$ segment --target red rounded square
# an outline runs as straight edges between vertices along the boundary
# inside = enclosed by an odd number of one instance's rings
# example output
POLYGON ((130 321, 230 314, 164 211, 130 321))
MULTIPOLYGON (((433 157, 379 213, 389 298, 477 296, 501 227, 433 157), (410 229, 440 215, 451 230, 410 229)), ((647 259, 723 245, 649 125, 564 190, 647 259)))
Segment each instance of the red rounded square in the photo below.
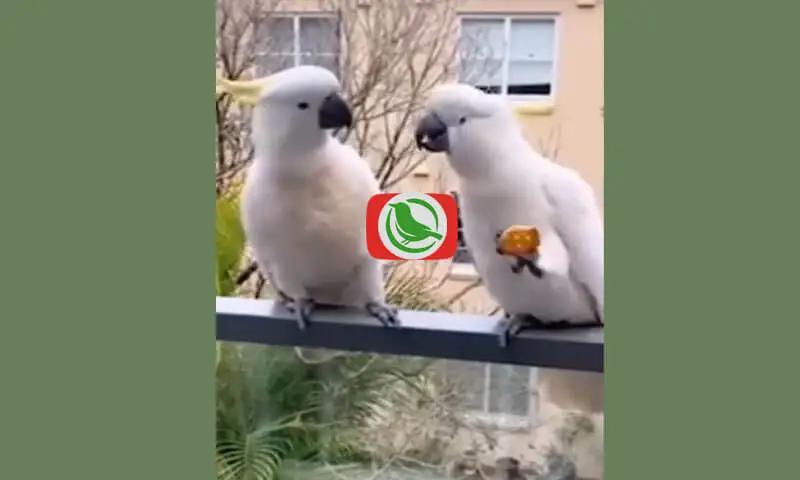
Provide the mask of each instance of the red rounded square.
MULTIPOLYGON (((374 258, 382 260, 402 260, 404 259, 394 254, 386 247, 381 239, 379 231, 379 216, 385 204, 402 193, 381 193, 373 196, 368 203, 366 214, 366 240, 369 253, 374 258)), ((454 197, 448 194, 424 192, 425 194, 436 200, 445 212, 447 227, 445 238, 437 249, 429 255, 417 260, 442 260, 451 258, 455 255, 458 245, 458 207, 454 197)))

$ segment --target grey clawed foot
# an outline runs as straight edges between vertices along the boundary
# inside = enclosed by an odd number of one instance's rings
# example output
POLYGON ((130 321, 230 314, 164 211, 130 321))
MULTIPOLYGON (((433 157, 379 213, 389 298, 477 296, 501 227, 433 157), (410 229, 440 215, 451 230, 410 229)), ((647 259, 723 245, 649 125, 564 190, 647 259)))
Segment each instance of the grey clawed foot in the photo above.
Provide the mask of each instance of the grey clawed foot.
POLYGON ((563 320, 543 321, 532 315, 512 315, 505 313, 504 318, 500 323, 499 333, 500 339, 500 347, 505 348, 512 337, 514 337, 524 330, 557 331, 602 327, 604 325, 596 320, 585 322, 563 320))
POLYGON ((399 321, 397 309, 379 302, 370 302, 365 305, 365 310, 372 316, 378 319, 385 327, 399 327, 399 321))
POLYGON ((284 299, 279 296, 278 301, 286 308, 293 313, 296 317, 300 330, 305 331, 311 322, 311 316, 315 309, 316 305, 313 299, 307 298, 301 298, 294 300, 287 296, 284 299))
POLYGON ((282 290, 278 289, 276 293, 277 294, 276 303, 285 308, 291 308, 291 306, 294 302, 294 299, 284 292, 282 290))
POLYGON ((505 312, 504 319, 500 322, 499 335, 500 348, 506 348, 511 338, 516 337, 522 330, 537 329, 547 329, 550 324, 546 323, 531 315, 511 315, 505 312))
POLYGON ((510 339, 518 334, 523 329, 523 321, 518 316, 510 315, 506 313, 503 320, 499 323, 499 344, 501 348, 507 348, 510 339))
POLYGON ((316 306, 314 300, 307 298, 300 298, 295 303, 297 310, 296 312, 299 328, 305 331, 308 327, 311 321, 311 316, 316 306))

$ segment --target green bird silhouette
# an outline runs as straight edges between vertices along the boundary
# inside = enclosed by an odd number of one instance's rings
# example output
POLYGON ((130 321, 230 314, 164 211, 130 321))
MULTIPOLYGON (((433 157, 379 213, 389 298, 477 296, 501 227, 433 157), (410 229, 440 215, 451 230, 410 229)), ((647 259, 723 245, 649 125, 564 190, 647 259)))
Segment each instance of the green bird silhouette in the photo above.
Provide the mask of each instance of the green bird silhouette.
POLYGON ((395 213, 398 227, 398 232, 404 239, 403 244, 407 244, 412 241, 421 241, 433 236, 437 241, 442 239, 442 235, 433 231, 427 226, 417 221, 413 216, 410 207, 405 203, 399 202, 388 205, 393 208, 395 213))

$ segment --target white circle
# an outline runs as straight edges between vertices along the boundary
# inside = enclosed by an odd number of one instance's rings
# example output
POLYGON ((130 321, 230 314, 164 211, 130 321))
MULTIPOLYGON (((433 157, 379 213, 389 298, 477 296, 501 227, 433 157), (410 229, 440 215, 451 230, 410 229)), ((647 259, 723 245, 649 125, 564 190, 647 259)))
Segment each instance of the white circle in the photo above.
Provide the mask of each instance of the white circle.
MULTIPOLYGON (((378 219, 378 230, 380 239, 387 250, 401 259, 410 260, 417 260, 425 258, 436 252, 446 238, 447 232, 447 219, 445 210, 437 200, 427 194, 410 192, 399 194, 391 198, 381 209, 378 219), (414 253, 405 252, 394 245, 389 237, 386 226, 387 219, 394 210, 390 205, 399 202, 405 202, 411 209, 413 217, 422 224, 429 226, 431 230, 442 236, 441 240, 430 237, 418 242, 409 242, 407 246, 411 248, 421 248, 430 245, 425 251, 414 253), (434 216, 423 206, 413 203, 407 203, 412 199, 418 199, 427 202, 435 211, 439 221, 437 229, 434 216)), ((392 237, 398 238, 396 222, 391 220, 390 226, 392 237)))

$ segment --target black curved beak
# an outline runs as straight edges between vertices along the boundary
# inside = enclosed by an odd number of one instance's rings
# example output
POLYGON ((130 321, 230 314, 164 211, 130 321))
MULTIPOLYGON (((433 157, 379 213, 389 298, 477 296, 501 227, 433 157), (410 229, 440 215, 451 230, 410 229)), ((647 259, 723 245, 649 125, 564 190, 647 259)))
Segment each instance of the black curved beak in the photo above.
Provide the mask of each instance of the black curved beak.
POLYGON ((445 152, 450 149, 447 125, 435 113, 431 112, 421 119, 417 127, 415 133, 415 138, 417 147, 434 153, 445 152))
POLYGON ((324 99, 319 109, 318 116, 319 127, 322 129, 336 129, 345 127, 350 129, 353 120, 351 111, 348 105, 340 95, 333 93, 324 99))

